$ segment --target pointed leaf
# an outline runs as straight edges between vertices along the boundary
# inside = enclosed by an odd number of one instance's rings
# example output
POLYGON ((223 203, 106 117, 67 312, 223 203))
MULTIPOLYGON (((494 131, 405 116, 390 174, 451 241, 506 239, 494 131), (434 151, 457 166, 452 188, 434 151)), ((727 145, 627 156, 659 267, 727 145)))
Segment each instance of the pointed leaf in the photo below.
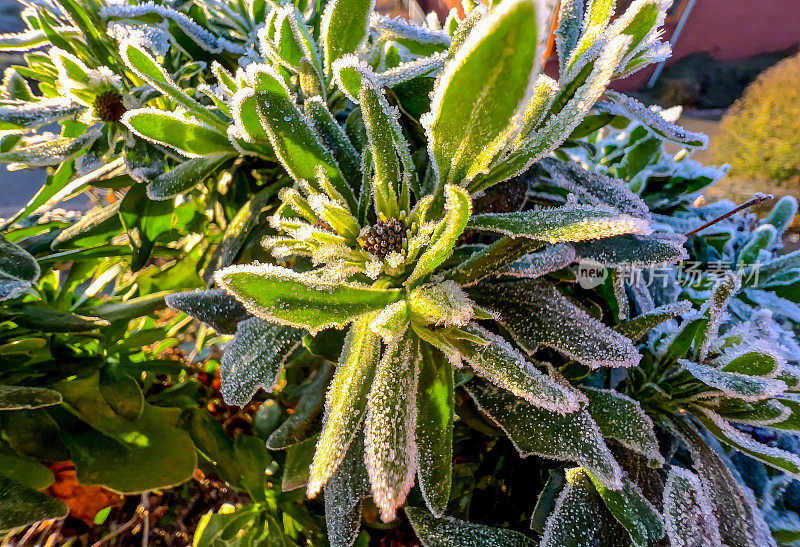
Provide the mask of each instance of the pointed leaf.
POLYGON ((197 158, 214 154, 232 154, 234 150, 226 135, 215 128, 200 121, 190 119, 177 114, 150 108, 127 111, 120 120, 131 131, 143 139, 165 145, 190 158, 197 158))
POLYGON ((187 291, 168 295, 165 299, 166 305, 177 311, 183 312, 209 325, 216 331, 222 334, 232 334, 236 332, 237 326, 240 322, 251 317, 246 308, 237 300, 222 289, 187 291))
POLYGON ((627 337, 635 343, 640 341, 653 329, 659 325, 670 319, 683 316, 691 310, 691 303, 686 301, 682 301, 662 306, 642 315, 624 322, 614 327, 614 330, 627 337))
POLYGON ((360 529, 362 517, 361 503, 370 493, 370 485, 364 458, 364 445, 362 437, 357 437, 346 450, 346 454, 338 467, 324 487, 325 513, 329 541, 332 547, 350 547, 354 544, 360 529))
POLYGON ((431 238, 431 244, 420 257, 412 273, 406 281, 406 285, 411 285, 431 273, 447 259, 451 254, 458 238, 463 232, 471 215, 472 207, 471 198, 465 190, 456 186, 447 185, 445 189, 445 215, 431 238))
POLYGON ((528 360, 510 344, 501 337, 477 326, 470 326, 465 329, 466 332, 486 341, 484 345, 468 340, 458 340, 453 342, 459 350, 462 358, 481 376, 532 405, 554 412, 563 414, 577 411, 583 401, 578 392, 572 390, 537 370, 532 362, 528 360))
POLYGON ((505 326, 522 349, 532 355, 541 346, 547 346, 557 350, 585 365, 594 368, 602 366, 629 367, 637 365, 642 358, 629 339, 607 327, 571 302, 552 285, 541 280, 525 280, 511 283, 492 285, 480 285, 470 291, 470 295, 483 305, 499 314, 499 321, 505 326))
POLYGON ((415 337, 407 335, 389 344, 378 366, 369 394, 364 430, 365 436, 365 460, 371 485, 372 496, 384 522, 389 522, 395 519, 397 509, 402 506, 413 485, 418 463, 415 437, 418 373, 416 358, 419 354, 418 342, 415 337))
POLYGON ((368 36, 369 24, 369 19, 375 7, 375 0, 360 0, 356 1, 334 0, 325 7, 320 27, 321 41, 324 58, 326 74, 330 74, 331 66, 334 61, 346 54, 355 53, 368 36))
POLYGON ((420 343, 421 363, 417 402, 416 441, 419 461, 418 474, 420 488, 429 510, 436 516, 443 516, 449 501, 452 476, 452 453, 454 398, 454 382, 452 366, 438 351, 426 343, 420 343))
POLYGON ((666 532, 671 545, 678 547, 691 547, 701 545, 713 546, 722 544, 718 523, 713 511, 713 506, 699 478, 693 472, 677 467, 672 467, 669 472, 663 494, 664 516, 666 532))
POLYGON ((185 161, 169 171, 157 177, 147 185, 147 196, 154 200, 171 199, 190 190, 202 182, 228 160, 234 157, 234 153, 215 153, 185 161))
POLYGON ((436 518, 424 509, 408 507, 405 511, 408 518, 423 547, 475 547, 484 546, 521 547, 531 547, 535 544, 531 539, 516 531, 491 527, 459 520, 449 517, 436 518))
POLYGON ((230 405, 245 406, 260 387, 271 392, 277 383, 284 364, 290 355, 300 346, 303 332, 295 329, 274 324, 255 317, 239 322, 234 339, 227 345, 220 365, 220 372, 222 381, 221 392, 226 403, 230 405))
POLYGON ((604 506, 602 499, 597 493, 588 476, 579 468, 566 470, 566 484, 557 499, 553 511, 547 521, 539 547, 554 547, 592 545, 602 545, 602 532, 607 526, 611 518, 604 506))
POLYGON ((475 26, 464 43, 460 45, 441 73, 434 88, 430 113, 425 115, 421 121, 427 132, 433 167, 438 169, 440 184, 462 184, 483 169, 511 135, 515 116, 524 105, 532 81, 539 69, 537 54, 537 3, 532 0, 514 0, 503 3, 475 26))
POLYGON ((347 334, 337 368, 327 393, 323 429, 318 441, 307 488, 309 497, 315 496, 332 475, 344 458, 359 428, 366 413, 367 399, 380 357, 380 338, 371 331, 370 324, 376 314, 372 313, 356 320, 347 334))
POLYGON ((606 238, 626 234, 649 234, 651 230, 648 222, 606 209, 577 205, 569 205, 556 209, 538 209, 509 213, 492 213, 476 215, 471 218, 468 227, 473 229, 493 231, 512 237, 524 237, 550 243, 573 242, 606 238))
POLYGON ((638 402, 624 395, 613 390, 584 387, 583 392, 590 401, 587 409, 605 437, 615 439, 624 446, 648 458, 651 465, 663 465, 665 459, 661 456, 656 438, 652 420, 642 409, 638 402))
POLYGON ((324 403, 324 395, 327 387, 333 375, 334 369, 327 361, 319 366, 313 376, 302 390, 301 395, 292 413, 267 439, 266 446, 271 450, 282 450, 303 442, 310 437, 309 432, 313 433, 316 419, 322 411, 324 403))
POLYGON ((16 386, 0 385, 0 411, 5 410, 33 409, 60 404, 62 400, 61 394, 53 390, 38 387, 16 386))
POLYGON ((706 365, 699 364, 683 359, 679 359, 678 363, 695 378, 711 388, 721 391, 727 397, 735 398, 747 401, 756 401, 768 398, 783 393, 787 388, 786 384, 780 380, 747 375, 733 372, 728 372, 706 365))
POLYGON ((579 242, 573 245, 579 257, 596 262, 607 267, 623 266, 634 267, 656 267, 676 263, 689 257, 683 246, 683 242, 675 239, 656 236, 643 237, 636 235, 622 235, 609 238, 592 241, 579 242))
POLYGON ((342 328, 363 314, 382 309, 404 297, 399 289, 380 289, 354 284, 338 283, 308 274, 301 274, 289 269, 270 265, 230 266, 214 274, 217 284, 236 297, 253 314, 264 319, 297 328, 304 328, 313 334, 326 328, 333 327, 342 328))
POLYGON ((87 108, 83 105, 60 97, 56 99, 45 99, 35 102, 31 102, 19 100, 15 101, 0 101, 0 131, 22 129, 35 129, 49 124, 76 117, 87 108))
POLYGON ((4 236, 0 234, 0 301, 16 297, 30 287, 38 278, 40 274, 40 268, 35 258, 19 246, 7 240, 4 236))
POLYGON ((489 384, 472 381, 465 388, 481 410, 504 430, 522 456, 537 455, 558 460, 574 461, 591 472, 594 477, 611 489, 622 489, 622 471, 605 443, 598 427, 586 411, 582 410, 568 414, 561 414, 533 406, 505 391, 489 384))

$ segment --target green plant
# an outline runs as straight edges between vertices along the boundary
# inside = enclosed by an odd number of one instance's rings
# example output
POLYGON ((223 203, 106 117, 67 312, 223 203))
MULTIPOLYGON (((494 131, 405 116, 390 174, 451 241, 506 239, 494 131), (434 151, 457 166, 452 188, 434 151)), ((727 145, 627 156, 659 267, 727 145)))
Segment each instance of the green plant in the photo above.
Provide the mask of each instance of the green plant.
MULTIPOLYGON (((325 542, 314 498, 323 492, 328 541, 334 546, 377 541, 467 544, 529 545, 532 528, 547 546, 589 542, 636 544, 724 539, 728 544, 761 545, 772 542, 760 511, 792 520, 778 503, 753 503, 711 436, 792 474, 796 458, 744 442, 734 428, 782 426, 793 432, 795 358, 796 253, 778 257, 779 237, 796 213, 796 201, 781 201, 762 227, 752 230, 747 216, 724 221, 695 235, 692 231, 723 213, 728 204, 694 208, 695 194, 723 174, 688 159, 708 139, 675 126, 671 118, 607 88, 610 83, 670 54, 659 35, 669 1, 638 0, 615 18, 613 1, 561 2, 556 40, 560 69, 557 81, 541 73, 543 5, 534 0, 506 0, 485 5, 465 2, 466 15, 420 26, 374 13, 373 2, 196 2, 181 6, 63 1, 32 6, 24 35, 0 37, 5 47, 48 47, 6 73, 0 158, 19 167, 46 165, 56 168, 34 202, 4 224, 0 250, 0 394, 13 404, 0 413, 5 481, 16 481, 3 503, 29 509, 0 524, 5 529, 64 514, 64 508, 38 491, 49 484, 42 448, 61 446, 41 439, 19 440, 21 418, 56 436, 84 481, 128 493, 167 487, 188 479, 195 465, 241 494, 242 504, 207 513, 194 535, 200 545, 325 542), (771 274, 743 290, 730 275, 715 291, 710 273, 688 283, 675 264, 719 257, 749 268, 762 262, 771 274), (78 220, 46 211, 83 188, 106 202, 78 220), (227 434, 214 412, 220 396, 248 422, 244 432, 227 434), (120 464, 119 451, 136 455, 163 475, 120 464), (152 442, 155 421, 182 450, 152 442), (192 353, 183 361, 165 360, 168 347, 192 353), (62 127, 59 138, 37 131, 55 121, 62 127), (646 284, 665 269, 669 285, 646 284), (665 140, 682 147, 676 156, 664 153, 665 140), (753 304, 775 308, 751 319, 753 304), (219 371, 220 394, 207 379, 219 371), (604 275, 586 280, 587 265, 604 275), (719 515, 728 502, 738 511, 719 515)), ((791 525, 769 522, 776 534, 795 534, 791 525)))
POLYGON ((731 164, 733 173, 744 176, 763 179, 768 178, 781 182, 797 180, 800 173, 796 151, 800 144, 793 124, 798 118, 798 95, 796 83, 800 66, 800 57, 795 56, 780 62, 760 75, 745 91, 743 95, 731 108, 722 121, 719 135, 712 150, 717 159, 731 164))

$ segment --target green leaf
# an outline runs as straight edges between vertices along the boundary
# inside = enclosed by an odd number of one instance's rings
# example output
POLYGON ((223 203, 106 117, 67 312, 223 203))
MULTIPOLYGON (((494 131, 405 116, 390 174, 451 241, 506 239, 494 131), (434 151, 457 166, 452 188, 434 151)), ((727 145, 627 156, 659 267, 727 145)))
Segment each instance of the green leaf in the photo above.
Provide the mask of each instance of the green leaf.
POLYGON ((271 392, 277 383, 286 360, 301 344, 303 332, 292 328, 279 325, 255 317, 242 321, 238 324, 235 337, 226 347, 220 366, 220 371, 222 383, 221 390, 225 402, 230 405, 245 406, 260 387, 271 392))
POLYGON ((460 45, 442 71, 434 88, 430 111, 421 121, 426 130, 434 168, 438 169, 440 184, 462 185, 483 170, 516 130, 514 118, 523 106, 532 81, 539 71, 537 55, 537 3, 532 0, 509 0, 496 8, 473 28, 465 42, 460 45))
POLYGON ((713 435, 723 442, 752 457, 772 467, 786 472, 795 478, 800 478, 800 456, 784 450, 759 443, 752 438, 736 429, 714 412, 692 404, 691 412, 713 435))
POLYGON ((324 490, 325 506, 325 515, 329 540, 332 547, 345 546, 352 546, 356 540, 361 526, 362 514, 361 501, 370 494, 370 485, 364 459, 364 445, 362 437, 357 437, 350 444, 342 461, 325 486, 324 490))
POLYGON ((375 7, 375 0, 333 0, 326 5, 320 26, 321 42, 324 57, 325 69, 326 74, 330 77, 332 63, 346 54, 355 53, 368 36, 369 26, 369 18, 375 7))
POLYGON ((475 252, 454 269, 444 273, 444 277, 455 281, 465 287, 473 285, 487 276, 495 274, 522 257, 528 254, 542 249, 543 243, 525 238, 517 238, 503 237, 496 242, 479 251, 475 252))
POLYGON ((190 158, 198 158, 214 154, 234 154, 235 152, 225 133, 201 121, 193 120, 181 115, 152 108, 146 108, 127 111, 120 121, 134 133, 145 140, 165 145, 190 158))
POLYGON ((348 332, 335 374, 327 393, 324 421, 310 473, 308 488, 309 497, 315 496, 332 475, 344 458, 366 413, 367 397, 371 387, 380 356, 380 338, 371 331, 370 325, 376 314, 372 313, 364 316, 355 321, 348 332))
POLYGON ((187 291, 168 295, 165 299, 166 304, 174 310, 183 312, 208 325, 220 334, 235 334, 238 323, 251 316, 244 306, 233 297, 221 289, 207 290, 187 291))
POLYGON ((566 67, 569 59, 578 42, 581 32, 581 27, 583 20, 584 3, 583 0, 565 0, 560 3, 558 17, 558 26, 555 32, 555 41, 560 67, 566 67))
POLYGON ((774 544, 762 512, 758 509, 752 493, 737 480, 721 456, 686 422, 678 419, 668 421, 686 445, 694 463, 694 468, 713 507, 713 512, 719 525, 720 534, 724 543, 728 545, 739 545, 751 547, 757 547, 774 544))
POLYGON ((188 408, 181 414, 180 427, 188 432, 201 458, 201 465, 204 460, 221 479, 237 488, 243 488, 241 482, 242 470, 237 462, 236 454, 234 450, 233 440, 227 435, 220 422, 212 417, 205 409, 195 408, 188 408))
POLYGON ((67 312, 60 312, 52 309, 32 306, 25 306, 13 320, 20 325, 42 332, 87 332, 110 325, 107 320, 96 317, 83 316, 67 312))
POLYGON ((380 289, 354 284, 333 282, 310 274, 301 274, 289 269, 270 265, 231 266, 215 273, 217 284, 236 297, 253 314, 260 318, 296 328, 304 328, 313 334, 329 327, 342 328, 363 314, 379 310, 403 298, 403 292, 398 289, 380 289))
POLYGON ((424 509, 412 507, 406 507, 405 512, 416 534, 424 547, 477 547, 484 546, 521 547, 531 547, 535 544, 530 538, 518 532, 512 530, 496 528, 460 520, 447 516, 438 518, 430 514, 424 509))
POLYGON ((605 508, 602 500, 593 486, 591 481, 581 468, 567 469, 566 476, 566 484, 557 499, 552 513, 546 523, 542 539, 540 543, 540 547, 553 547, 595 545, 603 544, 603 531, 608 527, 611 517, 605 508))
POLYGON ((535 455, 560 460, 574 461, 591 472, 595 477, 608 487, 614 489, 622 489, 622 471, 609 450, 597 425, 585 410, 562 414, 534 406, 506 391, 486 383, 471 381, 465 388, 481 410, 506 432, 509 438, 522 456, 535 455))
POLYGON ((637 547, 647 547, 651 541, 656 541, 662 538, 665 532, 660 516, 656 509, 642 494, 639 488, 629 480, 625 480, 622 489, 618 491, 608 489, 600 482, 595 480, 589 472, 593 485, 603 500, 608 510, 623 526, 628 532, 633 543, 637 547))
POLYGON ((305 441, 314 431, 323 408, 326 388, 330 382, 334 372, 334 367, 326 361, 318 367, 313 376, 308 380, 292 413, 267 439, 266 446, 271 450, 280 450, 288 448, 305 441))
POLYGON ((627 234, 650 234, 650 227, 648 221, 615 212, 611 210, 579 205, 568 205, 554 209, 539 209, 508 213, 492 213, 476 215, 471 218, 468 227, 479 230, 486 230, 513 237, 524 237, 550 243, 571 242, 600 239, 627 234))
POLYGON ((36 490, 43 490, 52 485, 55 479, 53 472, 47 467, 38 461, 18 454, 8 447, 4 443, 0 445, 0 457, 3 463, 0 467, 0 476, 17 482, 22 486, 36 490))
POLYGON ((590 401, 587 409, 605 437, 614 439, 624 446, 646 457, 652 466, 660 466, 664 464, 664 459, 660 452, 652 420, 642 409, 638 402, 616 391, 612 390, 584 387, 583 392, 590 401))
POLYGON ((415 441, 415 419, 417 400, 419 341, 415 336, 407 334, 389 343, 378 365, 369 394, 364 428, 365 440, 365 460, 370 481, 372 496, 384 522, 390 522, 395 519, 397 509, 402 506, 413 485, 418 463, 415 441))
POLYGON ((449 501, 452 477, 453 440, 454 384, 452 365, 438 351, 426 343, 421 343, 419 348, 421 361, 417 401, 416 442, 419 462, 418 471, 419 485, 429 510, 436 516, 443 516, 449 501))
POLYGON ((281 488, 283 492, 288 492, 301 487, 307 484, 309 476, 309 470, 313 457, 317 439, 315 435, 299 443, 293 445, 287 448, 282 477, 281 488))
POLYGON ((361 159, 358 152, 351 142, 344 129, 336 120, 327 107, 323 100, 318 97, 313 97, 304 101, 304 109, 317 133, 324 143, 332 152, 344 176, 352 188, 359 188, 362 180, 361 159))
POLYGON ((234 153, 216 153, 191 159, 180 164, 166 173, 159 176, 147 184, 147 196, 154 200, 161 200, 170 199, 187 192, 202 182, 228 160, 234 157, 234 153))
POLYGON ((452 343, 458 348, 460 355, 475 371, 479 375, 532 405, 554 412, 565 414, 579 410, 582 399, 578 393, 563 385, 547 375, 542 373, 518 351, 501 337, 476 326, 471 326, 464 329, 468 333, 486 342, 482 344, 468 340, 456 340, 452 343))
POLYGON ((634 343, 641 341, 652 329, 670 319, 683 316, 691 310, 691 303, 684 301, 671 304, 667 304, 642 315, 619 324, 614 327, 614 330, 627 337, 634 343))
POLYGON ((551 284, 541 279, 491 285, 483 283, 468 292, 476 301, 499 314, 499 321, 509 332, 522 349, 532 355, 542 346, 550 347, 587 366, 594 368, 602 366, 629 367, 639 364, 641 356, 629 339, 614 331, 571 302, 551 284))
POLYGON ((16 297, 30 287, 38 278, 40 274, 40 268, 35 258, 19 246, 7 240, 4 236, 0 234, 0 301, 16 297))
POLYGON ((0 385, 0 411, 7 410, 33 409, 60 404, 62 400, 60 393, 49 389, 36 387, 16 386, 0 385))
POLYGON ((121 57, 125 63, 133 72, 187 110, 190 115, 209 127, 224 135, 228 125, 209 110, 187 94, 172 78, 164 68, 144 49, 135 44, 133 39, 122 43, 120 50, 121 57))
POLYGON ((90 376, 62 381, 54 386, 61 394, 68 409, 77 417, 70 422, 66 417, 59 419, 62 440, 68 447, 78 470, 78 481, 84 485, 99 484, 121 493, 135 493, 178 485, 191 478, 196 466, 195 446, 186 432, 176 427, 181 413, 178 408, 162 408, 145 403, 140 419, 128 420, 116 413, 100 392, 99 374, 95 373, 90 376))
POLYGON ((731 355, 726 355, 720 370, 725 372, 745 374, 751 376, 771 376, 779 370, 781 361, 779 357, 765 351, 751 350, 747 350, 742 352, 738 352, 731 355))
POLYGON ((596 262, 607 267, 625 266, 634 267, 656 267, 676 263, 687 258, 688 255, 681 241, 672 238, 656 236, 643 237, 638 235, 621 235, 604 239, 580 242, 573 245, 579 257, 596 262))
POLYGON ((145 266, 151 255, 157 239, 173 227, 174 211, 174 201, 153 201, 147 197, 147 188, 145 184, 137 183, 130 188, 122 200, 119 210, 120 217, 127 232, 133 251, 131 266, 133 271, 137 271, 145 266))
POLYGON ((68 119, 75 118, 86 109, 84 105, 61 98, 55 99, 45 99, 35 102, 30 102, 19 100, 5 100, 0 103, 0 131, 24 129, 29 130, 68 119))
POLYGON ((313 129, 310 121, 289 98, 280 94, 266 91, 257 93, 258 112, 275 154, 291 176, 296 180, 316 181, 317 189, 324 192, 316 170, 320 169, 346 201, 351 210, 356 210, 356 204, 353 192, 345 180, 333 155, 320 141, 313 129))
POLYGON ((786 384, 780 380, 724 371, 711 366, 696 363, 683 359, 679 359, 678 363, 695 378, 713 390, 721 392, 727 397, 735 398, 751 402, 765 399, 783 393, 787 388, 786 384))
POLYGON ((713 511, 713 505, 704 489, 701 481, 695 474, 688 470, 673 466, 669 470, 663 495, 665 529, 671 545, 680 546, 701 545, 722 545, 720 534, 719 525, 713 511))
POLYGON ((63 518, 68 514, 68 508, 62 502, 0 475, 0 533, 19 527, 25 526, 43 520, 63 518))
POLYGON ((456 186, 448 185, 444 189, 446 199, 444 220, 442 219, 431 237, 431 243, 418 259, 415 267, 405 283, 410 286, 434 271, 451 255, 458 238, 463 232, 467 225, 472 209, 471 198, 465 190, 456 186))

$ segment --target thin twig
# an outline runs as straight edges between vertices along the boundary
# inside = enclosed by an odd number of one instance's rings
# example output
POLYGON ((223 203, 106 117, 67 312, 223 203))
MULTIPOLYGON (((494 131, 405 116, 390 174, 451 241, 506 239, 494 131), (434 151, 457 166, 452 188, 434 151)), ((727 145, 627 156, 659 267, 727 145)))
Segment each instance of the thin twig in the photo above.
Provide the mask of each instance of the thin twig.
POLYGON ((142 547, 148 547, 149 543, 149 492, 144 492, 141 496, 141 500, 140 507, 142 510, 143 517, 142 540, 142 547))
POLYGON ((101 547, 115 537, 121 534, 134 527, 140 520, 140 516, 137 512, 131 519, 124 524, 102 538, 93 544, 92 543, 92 547, 101 547))
POLYGON ((774 195, 768 194, 756 193, 752 199, 721 216, 708 222, 693 230, 684 234, 687 238, 698 233, 703 230, 732 216, 742 210, 761 203, 767 200, 774 199, 774 195))

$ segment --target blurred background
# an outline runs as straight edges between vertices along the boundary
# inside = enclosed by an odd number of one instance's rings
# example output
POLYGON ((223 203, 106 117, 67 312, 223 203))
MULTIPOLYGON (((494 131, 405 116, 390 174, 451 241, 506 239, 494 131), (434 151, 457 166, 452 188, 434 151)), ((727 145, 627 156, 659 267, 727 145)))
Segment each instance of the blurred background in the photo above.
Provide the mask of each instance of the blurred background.
MULTIPOLYGON (((777 195, 800 194, 800 24, 800 0, 675 0, 669 14, 665 37, 672 44, 673 56, 666 62, 633 75, 615 86, 647 103, 668 107, 679 105, 684 108, 680 123, 689 129, 708 133, 712 141, 709 150, 698 152, 692 157, 706 164, 732 164, 731 173, 708 192, 708 199, 726 198, 741 202, 759 190, 777 195)), ((41 185, 45 175, 42 170, 9 172, 0 166, 0 217, 8 217, 26 203, 41 185)), ((433 11, 443 21, 450 9, 459 9, 460 0, 377 0, 377 8, 383 12, 421 22, 433 11)), ((20 5, 14 0, 0 0, 0 33, 22 30, 19 20, 20 5)), ((0 52, 0 70, 22 59, 18 54, 0 52)), ((551 45, 547 52, 547 72, 556 72, 556 59, 551 45)), ((633 0, 617 0, 617 12, 624 10, 633 0)), ((88 202, 77 197, 69 206, 79 208, 88 202)), ((548 4, 557 5, 559 0, 545 0, 548 4)))

